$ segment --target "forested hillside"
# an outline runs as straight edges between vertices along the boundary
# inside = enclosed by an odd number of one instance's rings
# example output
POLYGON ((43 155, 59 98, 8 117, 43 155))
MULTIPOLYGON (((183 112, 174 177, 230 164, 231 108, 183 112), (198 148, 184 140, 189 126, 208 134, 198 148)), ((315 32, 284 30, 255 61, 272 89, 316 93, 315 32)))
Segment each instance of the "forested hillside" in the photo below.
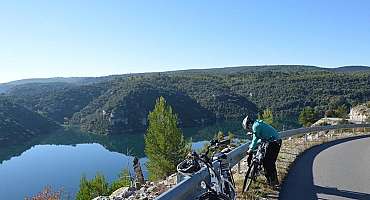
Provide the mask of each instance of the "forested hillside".
POLYGON ((74 115, 73 122, 80 125, 84 130, 102 133, 118 133, 124 130, 132 130, 145 129, 146 127, 148 113, 153 109, 155 101, 159 96, 165 97, 168 102, 179 115, 180 126, 184 127, 191 126, 202 126, 210 124, 220 120, 236 118, 248 113, 254 115, 257 111, 257 106, 245 98, 232 92, 220 82, 221 80, 208 77, 187 77, 160 75, 152 75, 148 77, 135 77, 128 79, 120 80, 116 80, 114 86, 108 89, 106 93, 97 98, 82 110, 74 115))
POLYGON ((299 126, 297 118, 301 110, 306 106, 312 106, 322 117, 332 104, 349 106, 370 100, 370 71, 355 67, 346 67, 344 72, 311 66, 252 66, 250 67, 239 67, 197 70, 191 70, 155 73, 123 75, 98 83, 83 85, 60 83, 28 84, 14 87, 9 94, 9 98, 24 106, 60 123, 66 122, 78 125, 84 130, 102 134, 113 134, 136 130, 142 130, 146 128, 148 112, 153 109, 156 97, 163 96, 179 116, 179 120, 182 127, 207 125, 218 121, 229 120, 239 120, 247 114, 256 115, 263 109, 271 108, 275 116, 276 121, 287 128, 299 126))
MULTIPOLYGON (((18 86, 22 86, 30 84, 61 84, 82 85, 87 85, 91 84, 104 82, 109 81, 114 79, 117 75, 110 75, 112 76, 94 77, 70 77, 66 78, 62 77, 46 78, 39 78, 25 79, 13 81, 6 83, 0 83, 0 94, 2 93, 6 93, 10 91, 14 88, 18 86)), ((126 75, 118 75, 121 77, 128 76, 126 75)))
POLYGON ((14 87, 8 92, 9 94, 15 102, 24 106, 29 109, 34 111, 57 122, 62 123, 72 117, 74 113, 79 111, 95 98, 101 95, 104 90, 109 87, 104 83, 92 85, 84 85, 80 86, 66 83, 33 83, 31 84, 27 84, 14 87))
POLYGON ((5 97, 0 96, 0 144, 14 144, 20 141, 18 140, 24 141, 29 139, 36 135, 42 134, 46 134, 50 131, 54 130, 59 127, 57 124, 46 118, 40 115, 12 102, 5 97))

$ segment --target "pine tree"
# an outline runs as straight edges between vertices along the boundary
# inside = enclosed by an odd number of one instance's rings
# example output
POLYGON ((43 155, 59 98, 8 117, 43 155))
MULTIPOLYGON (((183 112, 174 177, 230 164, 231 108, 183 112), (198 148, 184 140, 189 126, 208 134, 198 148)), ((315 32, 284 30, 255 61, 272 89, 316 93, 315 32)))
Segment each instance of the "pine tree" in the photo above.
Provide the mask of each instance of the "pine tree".
POLYGON ((231 132, 229 130, 228 134, 228 138, 231 142, 235 137, 235 135, 231 132))
POLYGON ((335 111, 335 115, 340 118, 345 119, 347 118, 348 114, 346 105, 342 104, 344 105, 339 106, 335 111))
POLYGON ((269 108, 268 108, 264 110, 263 111, 262 115, 259 115, 259 119, 260 119, 267 123, 271 125, 273 125, 274 122, 272 110, 269 108))
POLYGON ((309 107, 305 107, 301 112, 299 116, 299 121, 303 126, 307 127, 311 126, 314 122, 316 122, 318 118, 317 115, 317 114, 313 108, 308 106, 309 107))
POLYGON ((104 175, 97 173, 95 177, 91 180, 90 184, 92 193, 92 197, 94 198, 98 196, 104 195, 108 195, 109 191, 109 185, 105 179, 104 175))
POLYGON ((92 197, 90 193, 90 189, 89 182, 86 177, 87 176, 82 176, 81 180, 80 181, 80 188, 76 196, 76 200, 88 200, 92 199, 92 197))
POLYGON ((98 196, 107 195, 108 195, 109 191, 109 186, 105 179, 105 177, 99 173, 97 173, 95 177, 90 181, 85 177, 87 176, 82 176, 82 177, 80 181, 80 188, 76 196, 76 200, 90 200, 98 196))
POLYGON ((168 106, 164 98, 160 96, 157 100, 153 111, 149 113, 148 117, 149 125, 145 137, 145 152, 148 158, 147 166, 149 173, 149 179, 154 180, 162 179, 176 171, 176 167, 185 157, 190 150, 190 145, 185 140, 181 131, 178 127, 178 120, 177 115, 173 112, 172 108, 168 106))
POLYGON ((216 135, 216 139, 221 140, 219 141, 224 140, 224 136, 225 137, 223 132, 221 131, 219 131, 216 135))

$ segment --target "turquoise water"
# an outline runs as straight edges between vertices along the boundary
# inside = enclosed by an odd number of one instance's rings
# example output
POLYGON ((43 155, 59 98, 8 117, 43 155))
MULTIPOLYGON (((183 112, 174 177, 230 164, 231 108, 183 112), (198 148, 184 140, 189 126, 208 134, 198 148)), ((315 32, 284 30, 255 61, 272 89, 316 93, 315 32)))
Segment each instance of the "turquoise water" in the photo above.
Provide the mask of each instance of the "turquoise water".
MULTIPOLYGON (((69 130, 70 131, 57 131, 56 133, 38 137, 21 144, 6 146, 0 146, 0 199, 23 199, 34 195, 41 191, 46 185, 50 186, 54 189, 62 189, 69 199, 73 199, 79 187, 79 182, 82 175, 92 178, 98 172, 104 175, 109 182, 115 180, 122 169, 127 168, 133 171, 132 167, 133 155, 138 156, 144 172, 144 176, 148 176, 145 165, 146 160, 144 152, 144 138, 143 133, 124 135, 103 136, 87 134, 69 130)), ((227 133, 227 128, 238 136, 238 130, 227 124, 215 125, 211 127, 186 129, 183 130, 186 138, 192 140, 192 148, 197 149, 202 148, 206 141, 212 138, 214 134, 221 130, 227 133)))

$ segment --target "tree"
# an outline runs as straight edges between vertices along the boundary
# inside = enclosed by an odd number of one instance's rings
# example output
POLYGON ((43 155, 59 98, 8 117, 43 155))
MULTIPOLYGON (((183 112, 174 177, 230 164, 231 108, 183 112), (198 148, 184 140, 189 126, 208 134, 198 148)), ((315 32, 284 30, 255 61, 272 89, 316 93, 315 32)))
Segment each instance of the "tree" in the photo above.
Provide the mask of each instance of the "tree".
POLYGON ((273 116, 272 110, 270 108, 266 108, 268 109, 263 110, 263 112, 261 116, 260 114, 258 118, 271 125, 272 125, 274 121, 273 116))
POLYGON ((225 137, 223 132, 221 131, 219 131, 216 135, 216 139, 220 140, 224 140, 224 136, 225 137))
POLYGON ((348 111, 346 110, 348 110, 345 104, 344 104, 340 106, 335 110, 335 115, 340 118, 346 119, 348 115, 348 111))
POLYGON ((90 188, 89 184, 90 185, 88 180, 87 180, 86 176, 82 176, 80 180, 80 188, 76 196, 76 200, 87 200, 92 199, 92 197, 90 193, 90 188))
POLYGON ((91 193, 93 197, 94 198, 101 195, 108 195, 109 191, 109 185, 105 179, 105 178, 102 174, 98 173, 97 173, 95 177, 90 182, 91 189, 91 193))
POLYGON ((153 111, 149 113, 148 117, 149 125, 145 137, 145 152, 148 158, 147 166, 149 173, 149 179, 154 180, 158 180, 164 178, 172 173, 176 172, 176 166, 185 158, 191 147, 185 140, 181 130, 178 127, 178 120, 177 116, 169 105, 167 105, 166 101, 163 97, 159 97, 157 100, 153 111))
POLYGON ((235 135, 231 132, 229 130, 228 134, 228 138, 231 142, 235 137, 235 135))
POLYGON ((82 176, 81 180, 80 181, 80 188, 76 196, 76 200, 89 200, 102 195, 108 195, 109 191, 108 187, 108 183, 106 181, 104 176, 98 173, 97 173, 95 177, 90 181, 85 177, 87 176, 82 176))
POLYGON ((308 127, 312 125, 313 123, 317 121, 317 114, 313 108, 309 106, 307 107, 305 107, 301 112, 299 116, 299 121, 303 126, 308 127))

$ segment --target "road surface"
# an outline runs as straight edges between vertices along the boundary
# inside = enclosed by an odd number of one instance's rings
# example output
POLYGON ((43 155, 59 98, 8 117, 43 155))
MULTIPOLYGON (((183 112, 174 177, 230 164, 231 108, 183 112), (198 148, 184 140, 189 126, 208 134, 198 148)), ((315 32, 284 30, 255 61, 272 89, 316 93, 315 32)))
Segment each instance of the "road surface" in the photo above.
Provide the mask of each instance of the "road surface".
POLYGON ((296 161, 294 165, 289 172, 286 180, 283 184, 279 195, 279 199, 286 200, 308 200, 321 199, 319 200, 344 199, 370 200, 370 135, 365 136, 358 136, 334 141, 314 147, 306 152, 300 157, 296 161))

